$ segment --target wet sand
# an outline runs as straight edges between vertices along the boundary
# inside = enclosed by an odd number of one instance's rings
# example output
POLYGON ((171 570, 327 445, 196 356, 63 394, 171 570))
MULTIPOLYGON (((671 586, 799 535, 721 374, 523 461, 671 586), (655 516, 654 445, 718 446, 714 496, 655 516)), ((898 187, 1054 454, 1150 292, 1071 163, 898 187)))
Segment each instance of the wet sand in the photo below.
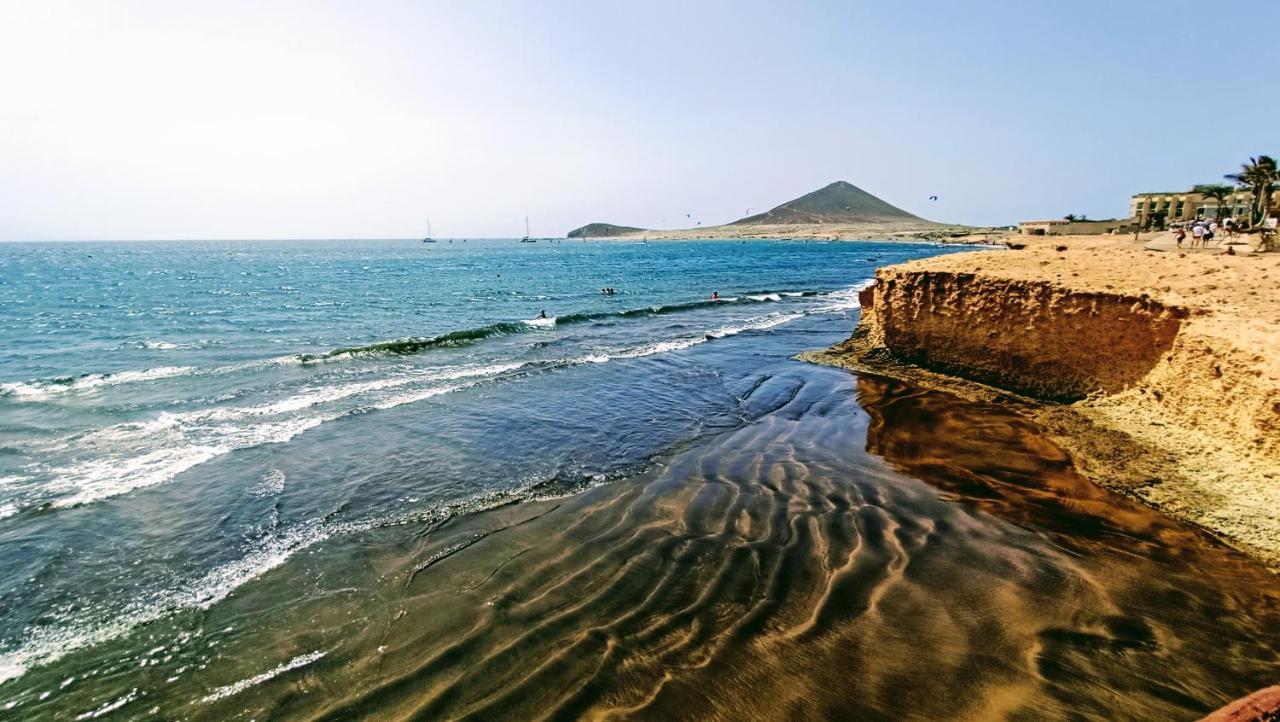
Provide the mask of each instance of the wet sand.
POLYGON ((68 710, 120 712, 127 718, 219 720, 860 719, 1191 720, 1274 680, 1280 665, 1280 584, 1261 565, 1191 526, 1100 488, 1078 475, 1070 458, 1031 422, 1000 404, 974 402, 902 382, 787 361, 742 396, 742 421, 710 433, 635 473, 585 491, 422 523, 388 525, 314 548, 208 609, 153 624, 121 649, 161 645, 141 666, 131 652, 108 664, 109 649, 69 656, 57 669, 34 669, 12 693, 28 719, 62 718, 68 710), (162 645, 172 640, 202 652, 180 675, 145 662, 178 651, 162 645), (36 697, 73 677, 48 703, 36 697))
POLYGON ((680 450, 649 471, 572 496, 516 505, 423 528, 396 526, 369 532, 359 543, 312 553, 211 610, 199 623, 213 629, 274 617, 269 629, 221 648, 219 664, 182 681, 156 709, 196 719, 995 719, 1193 719, 1274 679, 1280 662, 1280 585, 1261 566, 1196 529, 1101 489, 1077 475, 1067 455, 1021 417, 997 405, 976 403, 899 382, 795 364, 794 372, 766 377, 743 399, 754 420, 680 450))

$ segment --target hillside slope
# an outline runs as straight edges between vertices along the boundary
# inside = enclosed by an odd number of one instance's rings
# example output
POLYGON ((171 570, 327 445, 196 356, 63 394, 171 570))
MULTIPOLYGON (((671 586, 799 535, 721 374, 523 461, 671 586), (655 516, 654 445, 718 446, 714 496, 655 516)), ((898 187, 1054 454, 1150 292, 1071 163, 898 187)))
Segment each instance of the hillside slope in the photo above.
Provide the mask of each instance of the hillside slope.
POLYGON ((822 188, 780 205, 766 212, 740 219, 729 224, 731 226, 754 225, 839 224, 893 222, 911 222, 928 223, 924 219, 907 212, 845 181, 837 181, 822 188))

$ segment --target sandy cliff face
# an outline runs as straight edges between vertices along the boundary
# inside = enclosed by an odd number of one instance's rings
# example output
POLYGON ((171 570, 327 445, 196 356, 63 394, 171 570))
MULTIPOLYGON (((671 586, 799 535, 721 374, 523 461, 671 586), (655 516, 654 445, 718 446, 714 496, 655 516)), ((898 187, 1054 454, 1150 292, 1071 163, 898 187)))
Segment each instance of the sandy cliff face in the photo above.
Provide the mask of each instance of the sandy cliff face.
POLYGON ((1140 382, 1171 349, 1188 311, 1143 296, 1075 291, 1042 282, 1014 280, 968 273, 913 271, 888 268, 878 273, 878 283, 865 294, 863 325, 875 344, 910 362, 1040 398, 1074 401, 1096 392, 1118 393, 1140 382))
POLYGON ((1089 476, 1203 526, 1275 565, 1280 563, 1280 415, 1280 324, 1275 323, 1275 258, 1217 260, 1107 248, 1062 252, 1049 247, 1001 253, 963 254, 880 269, 876 284, 862 293, 863 316, 851 340, 813 359, 870 370, 922 369, 1039 399, 1069 403, 1035 412, 1077 455, 1089 476), (1090 433, 1065 417, 1078 415, 1090 433))

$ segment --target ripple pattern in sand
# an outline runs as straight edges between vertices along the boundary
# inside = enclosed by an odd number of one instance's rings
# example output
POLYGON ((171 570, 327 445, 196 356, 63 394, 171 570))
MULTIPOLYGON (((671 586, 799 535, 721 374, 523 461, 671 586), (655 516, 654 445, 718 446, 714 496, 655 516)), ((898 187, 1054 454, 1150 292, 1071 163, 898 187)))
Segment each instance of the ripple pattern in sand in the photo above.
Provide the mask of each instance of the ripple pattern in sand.
POLYGON ((383 611, 345 628, 335 648, 310 666, 307 695, 289 694, 272 682, 244 693, 235 705, 275 717, 329 719, 1188 719, 1271 678, 1277 668, 1276 587, 1266 572, 1197 532, 1108 494, 1075 475, 1068 459, 1031 426, 1007 411, 889 382, 824 373, 766 378, 743 399, 755 420, 674 455, 656 471, 574 497, 540 502, 450 522, 378 556, 372 567, 401 581, 383 611))

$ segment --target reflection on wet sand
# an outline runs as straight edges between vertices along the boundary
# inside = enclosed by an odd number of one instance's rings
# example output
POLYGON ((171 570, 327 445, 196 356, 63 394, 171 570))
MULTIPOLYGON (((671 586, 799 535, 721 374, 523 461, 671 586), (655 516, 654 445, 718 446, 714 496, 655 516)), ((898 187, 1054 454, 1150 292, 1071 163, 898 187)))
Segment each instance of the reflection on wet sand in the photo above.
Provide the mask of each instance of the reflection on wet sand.
MULTIPOLYGON (((1241 694, 1276 681, 1280 633, 1277 584, 1264 570, 1206 536, 1097 488, 1075 474, 1064 454, 1011 412, 894 382, 799 367, 757 384, 743 403, 751 421, 680 452, 649 473, 570 497, 512 506, 416 531, 405 527, 376 530, 356 545, 308 557, 212 610, 206 626, 235 626, 266 611, 278 619, 273 636, 227 646, 225 669, 271 669, 261 650, 285 660, 312 653, 299 668, 179 707, 183 715, 209 718, 436 719, 1191 719, 1241 694)), ((231 683, 212 670, 196 679, 205 693, 231 683)))

